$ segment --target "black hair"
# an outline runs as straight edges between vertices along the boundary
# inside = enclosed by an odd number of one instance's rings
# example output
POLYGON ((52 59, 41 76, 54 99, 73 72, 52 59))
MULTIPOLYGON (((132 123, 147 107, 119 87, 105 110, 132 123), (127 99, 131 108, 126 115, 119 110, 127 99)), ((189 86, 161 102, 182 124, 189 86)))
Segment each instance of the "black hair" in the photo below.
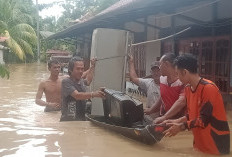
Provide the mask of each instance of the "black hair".
POLYGON ((68 66, 68 74, 71 75, 71 73, 73 70, 75 62, 79 61, 83 61, 84 60, 80 57, 74 57, 70 59, 68 66))
POLYGON ((198 64, 197 61, 196 57, 189 53, 185 53, 187 54, 183 54, 179 56, 176 58, 174 63, 177 68, 180 69, 185 69, 189 71, 191 73, 195 73, 193 74, 197 73, 198 64))
POLYGON ((48 63, 48 68, 51 68, 52 64, 59 64, 61 63, 57 60, 56 60, 52 59, 54 60, 49 60, 48 63))
POLYGON ((174 67, 174 61, 176 57, 177 56, 173 53, 165 53, 162 58, 162 61, 167 61, 173 65, 174 67))

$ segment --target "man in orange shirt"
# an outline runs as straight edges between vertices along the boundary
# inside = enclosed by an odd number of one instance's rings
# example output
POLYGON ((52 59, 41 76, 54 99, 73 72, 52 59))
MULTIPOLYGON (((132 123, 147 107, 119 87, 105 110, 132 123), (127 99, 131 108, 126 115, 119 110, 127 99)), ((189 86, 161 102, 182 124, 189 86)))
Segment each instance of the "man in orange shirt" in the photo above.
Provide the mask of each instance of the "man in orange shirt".
POLYGON ((176 58, 175 63, 177 72, 180 80, 186 85, 185 90, 185 94, 187 105, 187 115, 178 119, 174 120, 168 120, 164 121, 170 128, 164 132, 165 136, 169 136, 170 137, 175 135, 179 132, 185 130, 185 129, 192 130, 194 138, 194 148, 205 153, 216 154, 230 154, 230 133, 225 110, 222 97, 219 90, 215 84, 210 81, 200 77, 197 72, 197 59, 190 54, 184 54, 176 58))

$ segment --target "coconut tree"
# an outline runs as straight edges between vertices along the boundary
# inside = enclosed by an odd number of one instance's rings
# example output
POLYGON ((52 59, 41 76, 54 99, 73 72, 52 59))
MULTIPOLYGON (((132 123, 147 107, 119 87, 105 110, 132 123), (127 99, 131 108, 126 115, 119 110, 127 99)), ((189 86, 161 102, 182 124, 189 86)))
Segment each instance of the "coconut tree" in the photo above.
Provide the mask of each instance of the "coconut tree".
POLYGON ((25 7, 32 1, 28 0, 0 0, 0 35, 7 37, 6 43, 9 48, 13 52, 22 60, 26 59, 26 54, 32 55, 33 56, 34 54, 32 50, 32 46, 37 44, 36 43, 37 39, 36 34, 34 30, 30 24, 32 24, 32 17, 28 14, 26 9, 29 7, 25 7))
MULTIPOLYGON (((0 36, 4 36, 8 39, 5 41, 7 47, 9 48, 11 52, 15 53, 19 58, 19 59, 23 60, 25 59, 27 54, 33 56, 34 56, 34 54, 32 48, 33 45, 36 45, 36 41, 37 39, 36 34, 34 30, 31 26, 33 22, 32 18, 28 13, 32 11, 32 1, 30 0, 0 0, 0 36)), ((9 72, 5 66, 1 64, 0 65, 0 77, 4 78, 5 77, 9 78, 9 72)))

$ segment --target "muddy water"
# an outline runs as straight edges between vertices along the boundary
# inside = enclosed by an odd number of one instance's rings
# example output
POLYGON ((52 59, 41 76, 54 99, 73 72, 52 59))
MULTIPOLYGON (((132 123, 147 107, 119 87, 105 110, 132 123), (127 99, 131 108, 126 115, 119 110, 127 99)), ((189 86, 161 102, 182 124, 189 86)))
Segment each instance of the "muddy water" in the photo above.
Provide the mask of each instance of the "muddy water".
MULTIPOLYGON (((161 142, 152 146, 148 146, 123 137, 119 135, 93 125, 89 122, 59 122, 60 112, 46 113, 43 112, 43 107, 38 106, 34 103, 34 99, 39 82, 39 81, 48 77, 48 72, 45 64, 40 65, 34 64, 29 64, 25 65, 10 65, 11 76, 9 80, 4 79, 0 79, 0 136, 1 140, 0 145, 0 157, 25 157, 29 156, 38 157, 56 157, 60 156, 67 157, 139 157, 145 156, 148 157, 165 157, 167 156, 176 157, 174 156, 187 157, 197 156, 202 157, 211 155, 206 155, 193 150, 192 147, 192 137, 191 132, 183 132, 172 138, 163 138, 161 142)), ((232 113, 228 113, 230 121, 230 128, 232 128, 232 113)))

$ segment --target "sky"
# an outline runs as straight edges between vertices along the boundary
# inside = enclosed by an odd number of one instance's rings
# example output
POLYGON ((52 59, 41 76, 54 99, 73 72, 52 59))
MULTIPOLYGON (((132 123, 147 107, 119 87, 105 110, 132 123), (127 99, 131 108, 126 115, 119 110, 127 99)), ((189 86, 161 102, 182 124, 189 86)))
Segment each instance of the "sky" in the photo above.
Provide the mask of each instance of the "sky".
MULTIPOLYGON (((63 8, 57 5, 54 5, 53 7, 46 9, 44 9, 40 12, 39 13, 40 17, 41 15, 43 19, 44 18, 48 16, 55 16, 57 18, 61 16, 63 11, 63 8)), ((38 0, 38 4, 46 4, 56 2, 63 1, 61 0, 38 0)), ((33 0, 34 3, 36 3, 36 0, 33 0)))

